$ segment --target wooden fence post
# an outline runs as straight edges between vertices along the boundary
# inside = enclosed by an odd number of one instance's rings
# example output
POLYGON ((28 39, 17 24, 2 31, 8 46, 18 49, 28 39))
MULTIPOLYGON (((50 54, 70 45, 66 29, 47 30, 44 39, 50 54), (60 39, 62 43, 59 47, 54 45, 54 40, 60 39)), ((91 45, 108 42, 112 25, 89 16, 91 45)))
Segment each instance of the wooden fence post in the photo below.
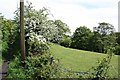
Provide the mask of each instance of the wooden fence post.
POLYGON ((22 61, 24 61, 26 56, 25 55, 25 36, 24 23, 24 0, 20 0, 20 29, 21 43, 21 55, 22 61))

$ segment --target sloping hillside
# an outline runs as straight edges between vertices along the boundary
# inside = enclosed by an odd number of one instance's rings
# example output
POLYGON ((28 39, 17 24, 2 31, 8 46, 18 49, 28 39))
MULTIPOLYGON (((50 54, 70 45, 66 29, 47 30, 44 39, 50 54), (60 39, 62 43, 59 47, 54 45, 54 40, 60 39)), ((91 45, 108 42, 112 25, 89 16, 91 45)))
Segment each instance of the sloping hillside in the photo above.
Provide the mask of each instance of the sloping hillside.
MULTIPOLYGON (((72 69, 74 71, 80 71, 85 72, 87 71, 92 67, 96 66, 97 64, 98 59, 101 59, 105 57, 107 55, 105 54, 104 54, 92 52, 87 51, 79 50, 68 48, 63 47, 55 44, 51 44, 51 51, 54 57, 55 57, 60 60, 61 63, 64 68, 68 69, 72 69)), ((114 55, 111 62, 112 67, 110 69, 110 75, 113 76, 117 76, 118 74, 118 56, 116 55, 114 55)))

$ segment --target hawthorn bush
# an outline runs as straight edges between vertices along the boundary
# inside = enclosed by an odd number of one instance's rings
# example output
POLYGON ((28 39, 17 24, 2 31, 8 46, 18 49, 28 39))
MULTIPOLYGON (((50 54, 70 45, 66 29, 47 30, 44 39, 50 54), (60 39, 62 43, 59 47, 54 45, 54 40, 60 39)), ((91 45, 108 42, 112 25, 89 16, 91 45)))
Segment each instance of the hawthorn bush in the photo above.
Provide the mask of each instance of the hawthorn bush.
MULTIPOLYGON (((26 46, 28 46, 27 57, 25 61, 25 66, 22 66, 21 61, 21 60, 18 56, 18 59, 16 55, 16 58, 10 63, 9 72, 8 70, 9 75, 8 73, 8 78, 22 78, 27 79, 25 78, 36 79, 47 78, 58 77, 59 71, 58 61, 53 58, 49 51, 49 46, 46 41, 44 37, 43 39, 43 37, 38 35, 33 32, 32 34, 31 32, 27 40, 28 45, 26 46)), ((18 54, 20 54, 19 52, 18 54)))
MULTIPOLYGON (((43 8, 38 11, 32 8, 31 3, 28 3, 27 7, 26 5, 25 8, 25 14, 24 12, 25 20, 25 33, 26 57, 25 63, 24 67, 21 63, 21 60, 19 56, 20 56, 20 48, 18 48, 19 50, 14 54, 18 54, 19 55, 14 55, 15 57, 11 62, 9 66, 8 75, 7 77, 10 78, 29 78, 33 79, 38 78, 36 79, 43 78, 57 77, 57 76, 59 72, 58 67, 58 61, 53 58, 49 51, 49 39, 54 39, 53 37, 58 35, 59 37, 57 30, 59 29, 55 28, 54 24, 51 23, 47 18, 48 12, 47 14, 47 9, 43 8)), ((15 24, 17 24, 17 29, 18 33, 20 33, 19 16, 19 9, 14 13, 16 13, 15 20, 15 24)), ((19 37, 19 35, 17 35, 16 39, 20 38, 19 37)), ((15 40, 16 43, 21 43, 19 42, 18 42, 15 40)), ((61 39, 59 38, 54 38, 57 39, 61 39)), ((17 46, 19 46, 18 44, 17 46)))

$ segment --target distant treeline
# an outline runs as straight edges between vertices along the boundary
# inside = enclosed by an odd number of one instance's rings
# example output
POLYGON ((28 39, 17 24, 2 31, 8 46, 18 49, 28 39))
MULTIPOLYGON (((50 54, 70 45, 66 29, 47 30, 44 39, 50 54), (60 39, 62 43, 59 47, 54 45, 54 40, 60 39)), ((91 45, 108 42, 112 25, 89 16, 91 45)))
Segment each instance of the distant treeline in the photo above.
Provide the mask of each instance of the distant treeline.
POLYGON ((101 24, 100 22, 98 27, 94 27, 92 32, 89 28, 88 28, 85 26, 80 26, 80 27, 76 29, 72 36, 66 36, 64 40, 61 44, 62 45, 66 47, 70 47, 72 48, 84 50, 98 52, 102 53, 106 53, 107 50, 111 48, 112 48, 113 52, 117 55, 120 55, 120 34, 119 32, 115 32, 114 26, 112 26, 112 25, 108 23, 102 22, 101 24))

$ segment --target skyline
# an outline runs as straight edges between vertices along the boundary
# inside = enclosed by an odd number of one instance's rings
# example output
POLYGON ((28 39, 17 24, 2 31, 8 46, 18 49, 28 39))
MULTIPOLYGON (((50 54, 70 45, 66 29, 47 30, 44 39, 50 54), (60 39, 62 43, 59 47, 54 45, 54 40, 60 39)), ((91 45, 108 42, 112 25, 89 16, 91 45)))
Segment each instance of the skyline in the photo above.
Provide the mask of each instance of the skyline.
MULTIPOLYGON (((117 32, 118 30, 118 0, 105 0, 107 1, 101 0, 70 0, 25 0, 24 2, 28 1, 33 3, 34 8, 37 9, 37 10, 43 8, 41 7, 45 7, 50 10, 51 14, 53 14, 53 17, 50 19, 59 19, 66 23, 68 25, 72 32, 78 27, 82 26, 86 26, 92 30, 94 26, 95 27, 99 25, 97 24, 101 22, 106 22, 112 24, 115 28, 117 32)), ((0 0, 0 14, 1 12, 3 16, 8 19, 13 19, 14 15, 14 11, 19 7, 19 4, 20 0, 11 0, 14 2, 10 2, 9 0, 0 0), (9 7, 8 5, 9 3, 9 7)))

